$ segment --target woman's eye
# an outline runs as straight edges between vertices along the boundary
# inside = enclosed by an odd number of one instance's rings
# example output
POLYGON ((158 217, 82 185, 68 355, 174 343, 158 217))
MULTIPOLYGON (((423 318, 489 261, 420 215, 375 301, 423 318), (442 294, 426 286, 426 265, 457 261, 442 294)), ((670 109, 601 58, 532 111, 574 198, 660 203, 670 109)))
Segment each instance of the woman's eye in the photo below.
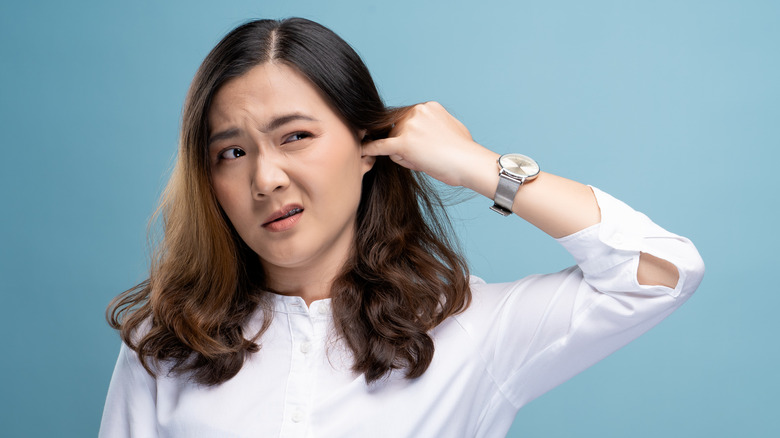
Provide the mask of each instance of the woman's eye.
POLYGON ((306 132, 297 132, 287 137, 283 142, 283 144, 301 140, 308 138, 312 136, 310 133, 306 132))
POLYGON ((220 153, 218 158, 222 160, 230 160, 238 158, 242 156, 246 155, 246 152, 239 148, 230 148, 225 150, 220 153))

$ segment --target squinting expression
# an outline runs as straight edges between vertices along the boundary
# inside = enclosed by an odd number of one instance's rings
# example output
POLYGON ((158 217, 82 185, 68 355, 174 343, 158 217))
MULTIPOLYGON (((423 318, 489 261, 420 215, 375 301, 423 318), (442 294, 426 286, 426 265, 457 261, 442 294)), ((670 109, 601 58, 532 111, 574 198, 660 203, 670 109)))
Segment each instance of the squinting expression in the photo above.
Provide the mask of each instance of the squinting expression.
POLYGON ((209 151, 212 179, 218 201, 240 236, 260 258, 265 270, 273 272, 288 269, 315 269, 322 264, 340 265, 346 260, 354 239, 356 212, 360 198, 362 177, 373 165, 373 157, 362 157, 358 133, 351 130, 323 99, 317 89, 295 69, 283 64, 266 63, 255 67, 242 76, 229 81, 216 93, 208 115, 210 130, 209 151))

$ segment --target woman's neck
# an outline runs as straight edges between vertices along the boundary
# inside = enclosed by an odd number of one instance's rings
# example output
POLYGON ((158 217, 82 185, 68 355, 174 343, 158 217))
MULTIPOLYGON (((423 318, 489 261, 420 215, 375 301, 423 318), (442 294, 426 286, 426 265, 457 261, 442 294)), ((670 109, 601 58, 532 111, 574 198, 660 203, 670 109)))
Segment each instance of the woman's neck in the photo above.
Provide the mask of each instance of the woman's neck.
POLYGON ((332 283, 339 271, 328 273, 304 269, 280 269, 276 272, 270 272, 266 267, 266 274, 269 279, 267 282, 269 287, 273 292, 284 295, 302 297, 308 306, 314 301, 325 299, 330 297, 332 283))
POLYGON ((271 291, 283 295, 303 297, 308 307, 313 301, 330 298, 332 285, 336 278, 342 270, 352 250, 354 235, 353 231, 342 236, 323 252, 318 254, 311 259, 294 266, 279 266, 262 261, 267 285, 271 291))

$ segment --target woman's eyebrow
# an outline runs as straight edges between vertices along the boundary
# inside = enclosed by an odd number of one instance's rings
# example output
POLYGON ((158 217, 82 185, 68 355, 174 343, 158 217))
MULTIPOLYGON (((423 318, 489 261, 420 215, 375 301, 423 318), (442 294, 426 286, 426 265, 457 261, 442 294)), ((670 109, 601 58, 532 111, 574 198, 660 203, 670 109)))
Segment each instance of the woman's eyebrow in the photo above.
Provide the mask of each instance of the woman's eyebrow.
MULTIPOLYGON (((301 120, 317 122, 318 120, 304 114, 298 113, 289 114, 278 116, 274 118, 264 126, 260 128, 260 132, 270 132, 286 124, 294 121, 301 120)), ((243 131, 238 128, 230 128, 211 135, 208 141, 209 146, 218 141, 232 139, 241 135, 243 131)))
POLYGON ((260 129, 263 132, 268 132, 276 129, 288 123, 299 120, 312 121, 316 122, 317 120, 307 115, 300 113, 292 113, 289 114, 278 116, 271 120, 270 122, 260 129))
POLYGON ((231 128, 211 135, 208 141, 208 145, 210 146, 214 143, 218 141, 236 138, 236 137, 240 136, 241 131, 237 128, 231 128))

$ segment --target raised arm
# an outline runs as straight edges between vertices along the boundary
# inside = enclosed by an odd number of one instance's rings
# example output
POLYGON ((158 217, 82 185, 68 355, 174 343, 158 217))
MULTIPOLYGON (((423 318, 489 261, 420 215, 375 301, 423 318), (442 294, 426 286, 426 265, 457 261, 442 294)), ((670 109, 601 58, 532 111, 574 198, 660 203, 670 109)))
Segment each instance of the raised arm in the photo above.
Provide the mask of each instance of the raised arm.
MULTIPOLYGON (((414 106, 393 129, 389 138, 371 142, 364 145, 364 155, 387 155, 395 162, 411 169, 421 171, 438 180, 452 186, 464 186, 492 200, 499 180, 497 162, 499 155, 474 141, 466 127, 435 101, 414 106)), ((570 235, 600 222, 600 211, 592 190, 588 186, 542 171, 534 181, 521 187, 516 196, 512 208, 513 212, 556 239, 570 235)), ((675 288, 679 275, 677 268, 670 262, 646 253, 641 253, 637 273, 637 281, 643 285, 659 285, 675 288)))

